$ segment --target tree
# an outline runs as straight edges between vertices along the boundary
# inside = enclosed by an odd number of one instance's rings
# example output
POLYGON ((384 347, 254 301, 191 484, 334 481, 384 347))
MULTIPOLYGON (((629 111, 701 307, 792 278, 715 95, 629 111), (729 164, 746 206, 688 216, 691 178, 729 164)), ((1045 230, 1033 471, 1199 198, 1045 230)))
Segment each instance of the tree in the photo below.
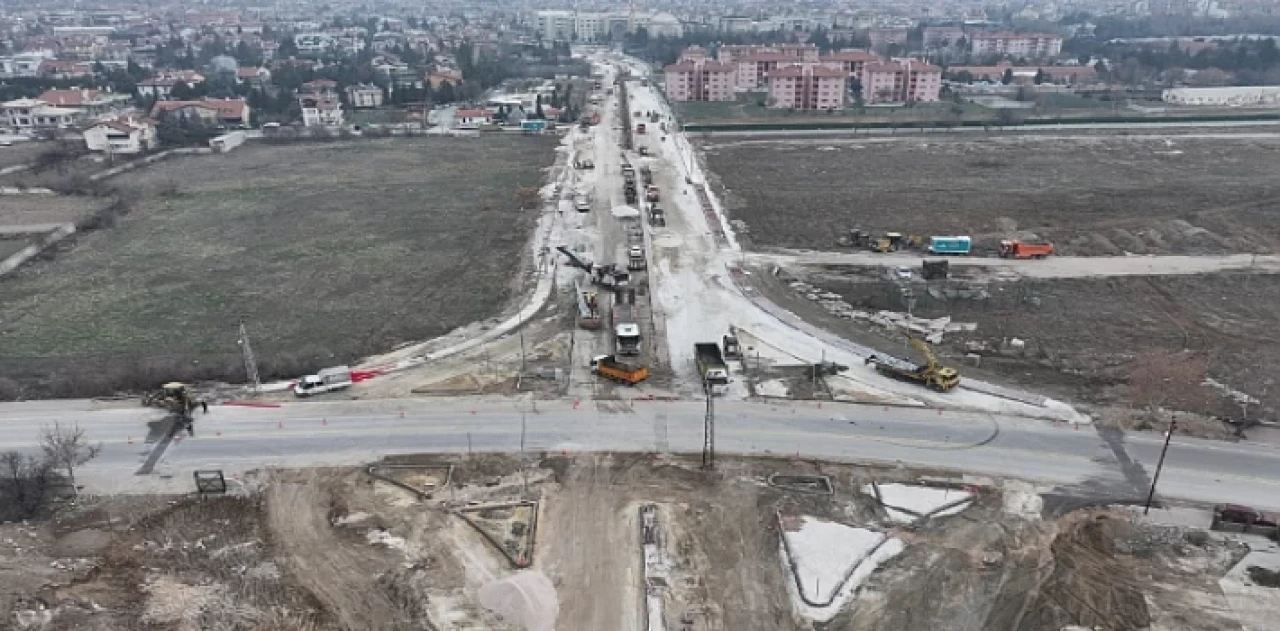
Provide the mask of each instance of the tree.
POLYGON ((1048 74, 1041 68, 1037 70, 1037 72, 1034 78, 1034 84, 1039 85, 1043 84, 1048 78, 1048 74))
POLYGON ((539 93, 536 98, 534 118, 541 119, 545 119, 545 115, 543 111, 542 98, 539 93))
POLYGON ((1002 79, 1002 84, 1007 85, 1011 84, 1014 80, 1014 76, 1012 68, 1007 68, 1003 74, 1002 79))
POLYGON ((65 471, 68 481, 75 490, 75 469, 96 457, 101 452, 102 444, 90 444, 85 437, 85 431, 78 424, 66 425, 56 421, 52 426, 41 427, 40 446, 45 456, 45 460, 51 468, 65 471))
POLYGON ((14 451, 0 454, 0 520, 9 521, 35 517, 43 502, 53 477, 52 469, 46 460, 14 451))
POLYGON ((456 99, 454 87, 450 81, 442 81, 436 93, 437 95, 437 101, 441 103, 453 103, 456 99))
POLYGON ((1009 126, 1021 123, 1021 117, 1014 110, 1007 108, 999 108, 996 113, 996 121, 1002 126, 1009 126))

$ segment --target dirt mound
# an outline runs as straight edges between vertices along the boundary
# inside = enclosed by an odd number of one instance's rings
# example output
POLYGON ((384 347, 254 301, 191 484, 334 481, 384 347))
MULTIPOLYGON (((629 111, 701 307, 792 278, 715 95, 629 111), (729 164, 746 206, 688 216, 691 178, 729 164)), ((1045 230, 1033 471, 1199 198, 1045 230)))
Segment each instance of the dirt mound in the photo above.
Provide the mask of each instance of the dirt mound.
POLYGON ((111 541, 110 533, 94 529, 83 529, 68 534, 55 541, 53 548, 53 554, 64 557, 83 557, 96 556, 102 553, 111 541))
POLYGON ((559 607, 555 587, 541 571, 528 571, 487 583, 479 589, 478 596, 483 606, 527 631, 552 631, 555 627, 555 623, 559 607))
POLYGON ((1058 629, 1072 625, 1118 630, 1148 628, 1152 620, 1131 557, 1118 553, 1115 542, 1128 536, 1133 526, 1122 517, 1105 512, 1083 511, 1059 521, 1059 530, 1049 547, 1050 559, 1044 564, 1024 564, 1022 575, 1015 581, 1009 581, 997 599, 986 627, 1023 630, 1058 629))

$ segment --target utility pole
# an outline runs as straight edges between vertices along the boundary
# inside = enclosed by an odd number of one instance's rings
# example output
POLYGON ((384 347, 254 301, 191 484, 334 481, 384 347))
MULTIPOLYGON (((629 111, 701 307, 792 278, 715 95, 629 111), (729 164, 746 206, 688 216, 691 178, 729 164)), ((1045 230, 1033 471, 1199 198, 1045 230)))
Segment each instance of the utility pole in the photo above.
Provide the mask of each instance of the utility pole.
POLYGON ((251 394, 256 396, 260 394, 261 388, 260 376, 255 355, 251 345, 245 322, 242 316, 239 325, 239 338, 238 342, 242 350, 243 360, 246 372, 246 376, 251 388, 251 394))
POLYGON ((521 418, 520 449, 520 469, 521 473, 523 494, 527 497, 528 492, 527 485, 527 475, 525 467, 525 456, 524 456, 526 432, 526 415, 522 411, 521 418))
POLYGON ((714 469, 715 461, 714 418, 714 399, 712 389, 704 377, 703 383, 706 396, 706 409, 704 419, 704 443, 702 457, 702 465, 704 469, 714 469))
POLYGON ((1171 423, 1164 442, 1156 471, 1153 477, 1147 500, 1146 501, 1143 514, 1147 516, 1153 501, 1155 491, 1162 469, 1170 442, 1176 428, 1176 417, 1171 413, 1171 423))

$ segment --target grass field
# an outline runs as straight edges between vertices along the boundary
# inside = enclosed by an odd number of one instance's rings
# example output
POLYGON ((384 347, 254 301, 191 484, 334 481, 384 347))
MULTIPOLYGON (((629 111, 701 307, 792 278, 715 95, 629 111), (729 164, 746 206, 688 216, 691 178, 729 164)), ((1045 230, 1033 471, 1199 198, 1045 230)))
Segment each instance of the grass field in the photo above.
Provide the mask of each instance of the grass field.
POLYGON ((1040 238, 1054 241, 1063 255, 1184 254, 1280 251, 1280 227, 1274 222, 1274 198, 1280 190, 1280 141, 1262 137, 1216 138, 1077 135, 1068 133, 1001 136, 795 140, 708 140, 703 143, 711 170, 725 189, 732 218, 744 221, 753 245, 810 248, 834 247, 837 238, 852 228, 926 235, 971 234, 978 250, 993 250, 1001 238, 1040 238))
POLYGON ((111 181, 114 186, 140 196, 134 211, 115 228, 91 233, 53 261, 30 266, 0 282, 0 377, 31 371, 43 377, 77 366, 149 361, 211 377, 233 370, 238 353, 237 322, 245 317, 267 372, 346 361, 408 341, 432 337, 462 324, 496 314, 503 305, 536 214, 517 210, 516 188, 539 185, 553 157, 554 137, 500 137, 491 138, 391 140, 281 146, 249 146, 225 156, 179 158, 111 181))

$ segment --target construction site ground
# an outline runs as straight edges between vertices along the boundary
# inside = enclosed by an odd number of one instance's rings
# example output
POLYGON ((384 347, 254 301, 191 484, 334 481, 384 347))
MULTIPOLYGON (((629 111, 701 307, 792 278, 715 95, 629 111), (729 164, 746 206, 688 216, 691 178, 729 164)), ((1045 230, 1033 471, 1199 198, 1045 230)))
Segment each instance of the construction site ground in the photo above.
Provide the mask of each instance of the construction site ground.
MULTIPOLYGON (((1241 628, 1218 580, 1248 551, 1243 545, 1195 526, 1159 526, 1135 521, 1131 511, 1103 508, 1069 511, 1026 482, 783 458, 747 459, 721 456, 714 471, 701 470, 697 458, 652 454, 542 453, 521 460, 514 455, 397 456, 386 461, 415 492, 375 478, 360 469, 276 470, 231 480, 232 496, 203 499, 174 496, 83 497, 38 520, 0 525, 0 619, 18 629, 440 629, 647 629, 639 509, 652 504, 657 515, 659 550, 643 567, 662 567, 662 581, 648 580, 664 611, 665 629, 724 630, 940 628, 944 629, 1149 628, 1199 630, 1241 628), (905 550, 867 578, 852 602, 828 622, 813 623, 792 610, 786 581, 794 581, 780 554, 777 514, 823 519, 882 531, 905 542, 905 550), (863 487, 871 482, 950 482, 976 491, 976 501, 957 515, 910 526, 896 525, 863 487), (489 532, 534 533, 531 567, 518 569, 454 509, 490 518, 489 532), (833 493, 769 485, 774 474, 828 476, 833 493), (499 587, 515 575, 549 587, 516 598, 499 587), (535 509, 491 509, 518 500, 538 501, 535 509)), ((1235 585, 1233 590, 1267 590, 1265 586, 1235 585)))
POLYGON ((972 235, 976 252, 993 254, 1000 239, 1049 240, 1065 255, 1270 253, 1280 250, 1280 234, 1271 218, 1276 183, 1280 170, 1280 138, 1271 133, 1177 133, 1098 136, 1065 131, 1009 135, 850 137, 754 139, 708 137, 700 141, 712 172, 719 181, 732 219, 745 225, 742 240, 755 247, 830 248, 852 229, 925 235, 972 235))
POLYGON ((224 155, 173 158, 111 180, 111 185, 135 198, 133 211, 113 228, 86 234, 52 260, 31 263, 5 279, 0 306, 0 375, 32 387, 27 396, 50 393, 68 396, 95 394, 94 381, 120 364, 191 378, 242 379, 237 324, 246 318, 264 375, 292 376, 432 337, 500 312, 519 282, 510 262, 522 256, 539 212, 520 210, 519 188, 541 186, 554 155, 555 137, 505 135, 498 137, 397 139, 297 145, 250 145, 224 155), (54 378, 80 382, 58 390, 49 383, 54 378))
MULTIPOLYGON (((975 331, 948 333, 936 348, 945 362, 959 367, 965 376, 1015 384, 1052 396, 1087 403, 1101 416, 1115 416, 1118 423, 1133 415, 1123 410, 1142 403, 1127 385, 1143 355, 1202 356, 1209 377, 1226 386, 1257 398, 1248 410, 1257 418, 1280 406, 1280 391, 1273 383, 1280 346, 1271 325, 1280 314, 1280 277, 1270 274, 1231 273, 1179 276, 997 280, 976 269, 961 268, 950 280, 899 280, 880 268, 790 268, 778 276, 762 273, 754 275, 756 286, 778 304, 845 337, 890 353, 912 355, 902 331, 834 315, 787 286, 796 278, 838 295, 855 310, 908 312, 923 318, 950 317, 953 322, 976 323, 975 331), (910 298, 903 296, 903 287, 910 288, 910 298)), ((1202 387, 1199 399, 1184 396, 1178 400, 1188 411, 1238 419, 1243 413, 1225 388, 1202 387)), ((1207 423, 1196 433, 1218 437, 1232 433, 1221 423, 1207 423)))

